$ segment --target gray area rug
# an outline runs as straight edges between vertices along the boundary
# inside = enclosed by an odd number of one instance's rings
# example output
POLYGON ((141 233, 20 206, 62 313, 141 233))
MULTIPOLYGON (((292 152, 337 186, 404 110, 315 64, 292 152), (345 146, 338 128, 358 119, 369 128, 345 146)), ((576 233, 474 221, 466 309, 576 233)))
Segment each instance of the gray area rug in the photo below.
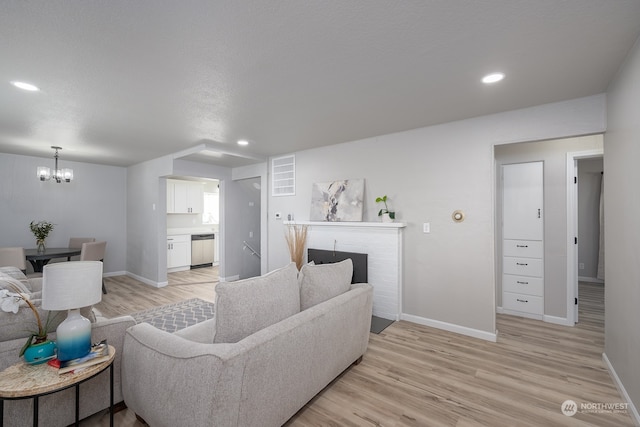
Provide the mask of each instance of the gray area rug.
POLYGON ((214 303, 195 298, 179 302, 166 305, 131 314, 137 323, 146 322, 159 329, 169 332, 174 332, 203 321, 213 318, 214 314, 214 303))

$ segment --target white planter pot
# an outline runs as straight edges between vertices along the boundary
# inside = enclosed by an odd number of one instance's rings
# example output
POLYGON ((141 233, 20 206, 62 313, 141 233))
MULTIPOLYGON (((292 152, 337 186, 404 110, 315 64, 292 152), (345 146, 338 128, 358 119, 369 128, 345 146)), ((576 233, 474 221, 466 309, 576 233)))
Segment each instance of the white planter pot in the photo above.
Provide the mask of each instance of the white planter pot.
POLYGON ((389 214, 387 213, 383 213, 381 217, 382 217, 382 222, 385 223, 389 223, 394 222, 394 219, 390 218, 389 214))

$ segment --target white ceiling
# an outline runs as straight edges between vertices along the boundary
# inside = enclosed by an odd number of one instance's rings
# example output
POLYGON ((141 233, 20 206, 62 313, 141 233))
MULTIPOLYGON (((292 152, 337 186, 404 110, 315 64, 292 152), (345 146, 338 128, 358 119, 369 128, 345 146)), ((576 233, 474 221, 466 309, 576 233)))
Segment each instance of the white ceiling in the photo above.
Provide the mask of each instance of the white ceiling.
POLYGON ((235 0, 121 0, 95 1, 1 0, 0 5, 0 152, 52 157, 51 145, 62 146, 61 159, 125 166, 184 150, 188 157, 230 166, 256 162, 258 158, 509 110, 603 93, 640 33, 640 1, 636 0, 329 0, 325 1, 235 0), (480 77, 497 69, 507 74, 505 81, 491 86, 481 85, 480 77), (37 93, 22 92, 7 83, 13 80, 29 81, 43 89, 37 93), (247 148, 234 143, 241 138, 251 141, 247 148))

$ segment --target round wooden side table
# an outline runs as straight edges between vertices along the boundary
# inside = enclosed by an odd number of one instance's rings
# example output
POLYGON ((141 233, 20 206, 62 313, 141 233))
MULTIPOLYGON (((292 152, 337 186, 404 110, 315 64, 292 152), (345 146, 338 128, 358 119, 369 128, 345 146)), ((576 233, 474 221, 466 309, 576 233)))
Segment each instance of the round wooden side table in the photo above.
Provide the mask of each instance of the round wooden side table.
POLYGON ((38 411, 39 397, 61 391, 75 386, 75 425, 79 426, 79 384, 89 380, 109 368, 110 374, 110 426, 113 427, 114 385, 113 364, 116 352, 114 347, 109 344, 109 359, 100 363, 72 372, 58 374, 57 369, 45 363, 37 365, 32 365, 22 362, 12 365, 0 373, 0 427, 4 427, 4 400, 34 399, 33 422, 34 427, 38 425, 38 411))

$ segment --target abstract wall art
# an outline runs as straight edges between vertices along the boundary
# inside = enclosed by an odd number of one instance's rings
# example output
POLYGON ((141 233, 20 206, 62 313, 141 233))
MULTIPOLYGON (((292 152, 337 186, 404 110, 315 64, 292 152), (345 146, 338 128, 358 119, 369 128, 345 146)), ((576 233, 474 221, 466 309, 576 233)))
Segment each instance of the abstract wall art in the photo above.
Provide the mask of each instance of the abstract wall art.
POLYGON ((364 183, 364 179, 351 179, 345 180, 320 183, 313 184, 312 191, 311 212, 310 217, 310 221, 347 222, 362 221, 363 211, 364 183))

